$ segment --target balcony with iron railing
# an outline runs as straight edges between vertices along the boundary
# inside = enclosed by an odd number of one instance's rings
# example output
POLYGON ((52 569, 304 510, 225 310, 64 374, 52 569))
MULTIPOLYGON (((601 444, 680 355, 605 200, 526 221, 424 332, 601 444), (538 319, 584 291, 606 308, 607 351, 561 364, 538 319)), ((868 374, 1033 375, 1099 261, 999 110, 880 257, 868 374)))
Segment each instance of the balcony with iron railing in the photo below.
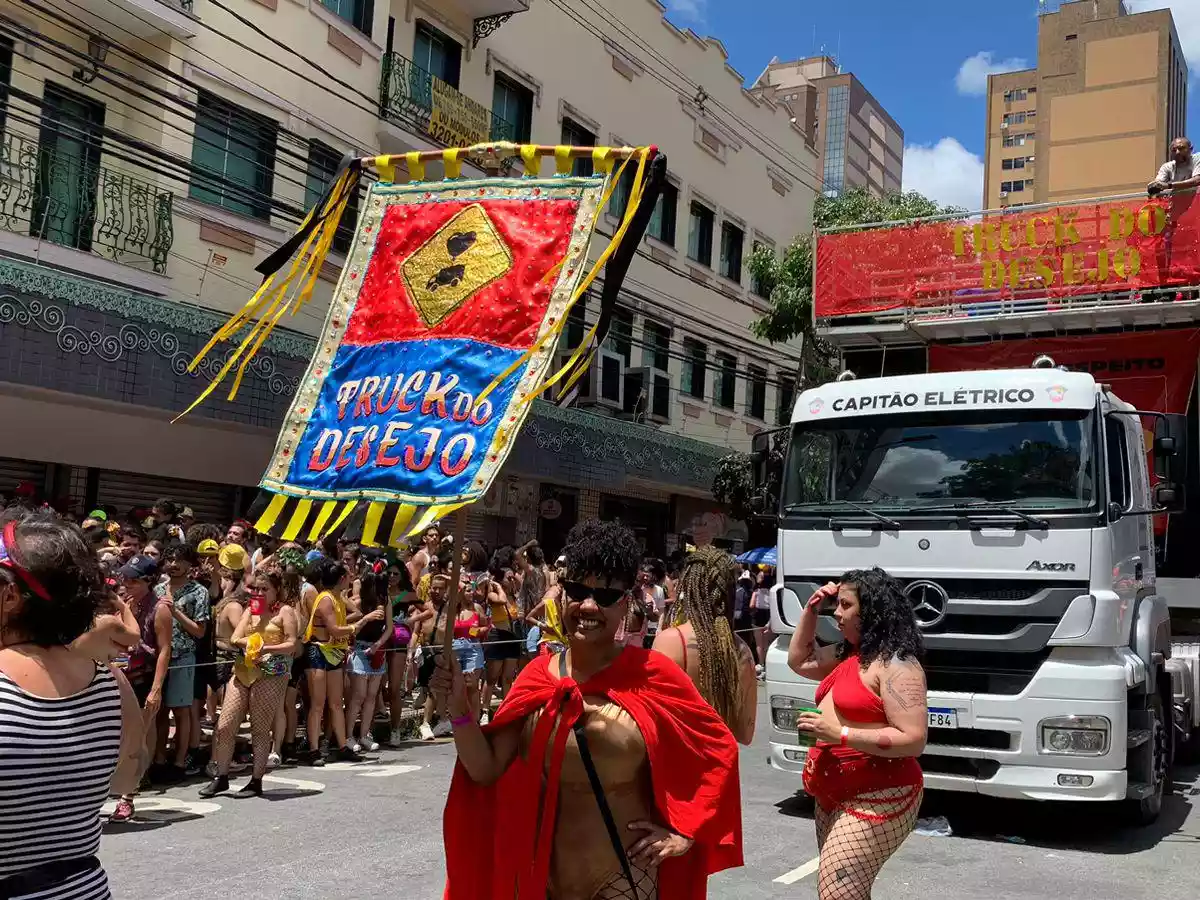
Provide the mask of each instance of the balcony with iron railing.
POLYGON ((392 52, 383 57, 380 98, 381 117, 401 127, 414 130, 444 146, 467 145, 492 141, 517 141, 517 130, 513 124, 398 53, 392 52))
POLYGON ((173 239, 173 194, 131 174, 96 163, 87 150, 78 153, 76 143, 68 150, 10 133, 0 141, 0 229, 81 251, 94 253, 133 267, 164 275, 173 239))

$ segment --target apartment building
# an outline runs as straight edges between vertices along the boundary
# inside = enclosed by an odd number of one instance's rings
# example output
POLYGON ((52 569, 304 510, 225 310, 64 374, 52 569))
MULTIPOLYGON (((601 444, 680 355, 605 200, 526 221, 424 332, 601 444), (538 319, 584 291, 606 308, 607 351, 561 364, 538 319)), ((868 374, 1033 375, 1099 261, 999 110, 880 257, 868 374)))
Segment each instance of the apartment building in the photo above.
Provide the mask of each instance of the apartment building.
MULTIPOLYGON (((0 80, 6 84, 0 151, 0 412, 13 424, 0 439, 0 492, 22 479, 78 507, 107 502, 119 507, 173 495, 204 515, 225 518, 249 502, 320 326, 350 233, 349 221, 310 304, 270 337, 233 402, 220 394, 174 425, 221 359, 189 373, 188 362, 220 323, 245 302, 259 281, 253 267, 292 232, 345 153, 376 154, 493 140, 586 144, 656 144, 668 154, 670 182, 629 273, 615 323, 579 399, 569 409, 540 401, 494 492, 472 510, 471 533, 494 543, 542 537, 551 545, 577 518, 620 517, 639 529, 652 549, 667 551, 689 536, 735 543, 745 531, 713 504, 709 491, 714 462, 790 412, 797 349, 758 343, 748 327, 765 309, 745 264, 755 244, 778 248, 809 229, 820 161, 782 103, 745 89, 719 41, 673 27, 656 0, 427 0, 33 0, 0 4, 0 80)), ((600 222, 597 251, 612 233, 629 192, 620 185, 600 222)), ((574 347, 598 313, 591 297, 577 311, 565 341, 574 347)))
POLYGON ((819 157, 824 194, 834 196, 856 187, 864 187, 877 197, 901 191, 903 162, 904 133, 898 124, 852 73, 842 72, 835 60, 827 56, 816 56, 788 62, 772 61, 755 82, 754 89, 787 107, 819 157))
POLYGON ((1038 18, 1038 63, 1035 68, 990 76, 988 88, 984 207, 991 208, 1141 192, 1167 157, 1170 141, 1186 131, 1188 71, 1170 9, 1130 14, 1122 0, 1076 0, 1045 11, 1038 18))

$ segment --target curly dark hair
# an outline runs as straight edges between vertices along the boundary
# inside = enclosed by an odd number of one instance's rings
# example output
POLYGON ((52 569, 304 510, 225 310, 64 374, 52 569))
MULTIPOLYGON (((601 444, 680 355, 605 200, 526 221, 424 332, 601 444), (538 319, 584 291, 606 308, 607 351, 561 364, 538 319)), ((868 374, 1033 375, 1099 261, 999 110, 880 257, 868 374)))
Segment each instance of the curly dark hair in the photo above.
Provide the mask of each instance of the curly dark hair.
POLYGON ((12 569, 0 568, 0 579, 19 586, 22 604, 8 624, 14 631, 33 643, 43 647, 67 646, 91 628, 95 617, 109 600, 99 565, 81 530, 76 526, 62 522, 51 513, 19 511, 14 515, 7 511, 0 526, 9 520, 15 520, 16 547, 9 550, 50 596, 49 600, 37 596, 12 569))
MULTIPOLYGON (((909 599, 905 596, 898 580, 879 567, 869 569, 851 570, 842 575, 839 582, 855 588, 859 599, 860 613, 860 642, 857 653, 864 667, 877 659, 920 659, 923 653, 923 643, 909 599)), ((850 655, 852 648, 843 639, 838 652, 839 658, 843 659, 850 655)))
POLYGON ((323 556, 312 563, 308 571, 309 581, 319 588, 333 589, 340 583, 347 573, 347 568, 338 560, 323 556))
POLYGON ((563 553, 566 559, 566 570, 574 577, 593 575, 621 581, 629 587, 634 585, 643 550, 632 529, 619 523, 590 520, 578 524, 570 530, 563 553))
POLYGON ((483 545, 476 541, 467 541, 464 546, 463 552, 464 556, 463 563, 464 570, 471 572, 482 572, 488 569, 488 557, 483 545))

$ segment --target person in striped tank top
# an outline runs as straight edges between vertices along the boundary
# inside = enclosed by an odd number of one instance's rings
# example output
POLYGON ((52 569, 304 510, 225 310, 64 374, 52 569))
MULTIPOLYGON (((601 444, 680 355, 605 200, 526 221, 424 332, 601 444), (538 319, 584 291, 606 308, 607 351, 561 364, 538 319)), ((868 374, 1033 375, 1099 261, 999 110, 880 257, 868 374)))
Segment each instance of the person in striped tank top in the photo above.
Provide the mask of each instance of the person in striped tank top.
POLYGON ((33 900, 105 900, 111 896, 107 877, 97 857, 101 833, 100 809, 111 789, 132 790, 143 745, 140 713, 135 695, 122 674, 91 658, 96 651, 87 638, 109 599, 97 564, 79 529, 45 514, 22 511, 0 517, 0 897, 33 900))

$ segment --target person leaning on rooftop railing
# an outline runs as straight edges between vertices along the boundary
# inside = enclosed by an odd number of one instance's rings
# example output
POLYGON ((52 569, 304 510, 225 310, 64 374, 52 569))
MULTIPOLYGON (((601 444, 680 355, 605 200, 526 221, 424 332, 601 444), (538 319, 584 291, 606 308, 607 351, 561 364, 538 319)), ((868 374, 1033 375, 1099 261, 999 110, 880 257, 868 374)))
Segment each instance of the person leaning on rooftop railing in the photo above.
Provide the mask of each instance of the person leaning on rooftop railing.
POLYGON ((1176 192, 1200 187, 1200 155, 1194 153, 1192 143, 1187 137, 1177 137, 1171 142, 1171 159, 1161 166, 1154 181, 1148 183, 1147 190, 1152 197, 1169 190, 1176 192))

